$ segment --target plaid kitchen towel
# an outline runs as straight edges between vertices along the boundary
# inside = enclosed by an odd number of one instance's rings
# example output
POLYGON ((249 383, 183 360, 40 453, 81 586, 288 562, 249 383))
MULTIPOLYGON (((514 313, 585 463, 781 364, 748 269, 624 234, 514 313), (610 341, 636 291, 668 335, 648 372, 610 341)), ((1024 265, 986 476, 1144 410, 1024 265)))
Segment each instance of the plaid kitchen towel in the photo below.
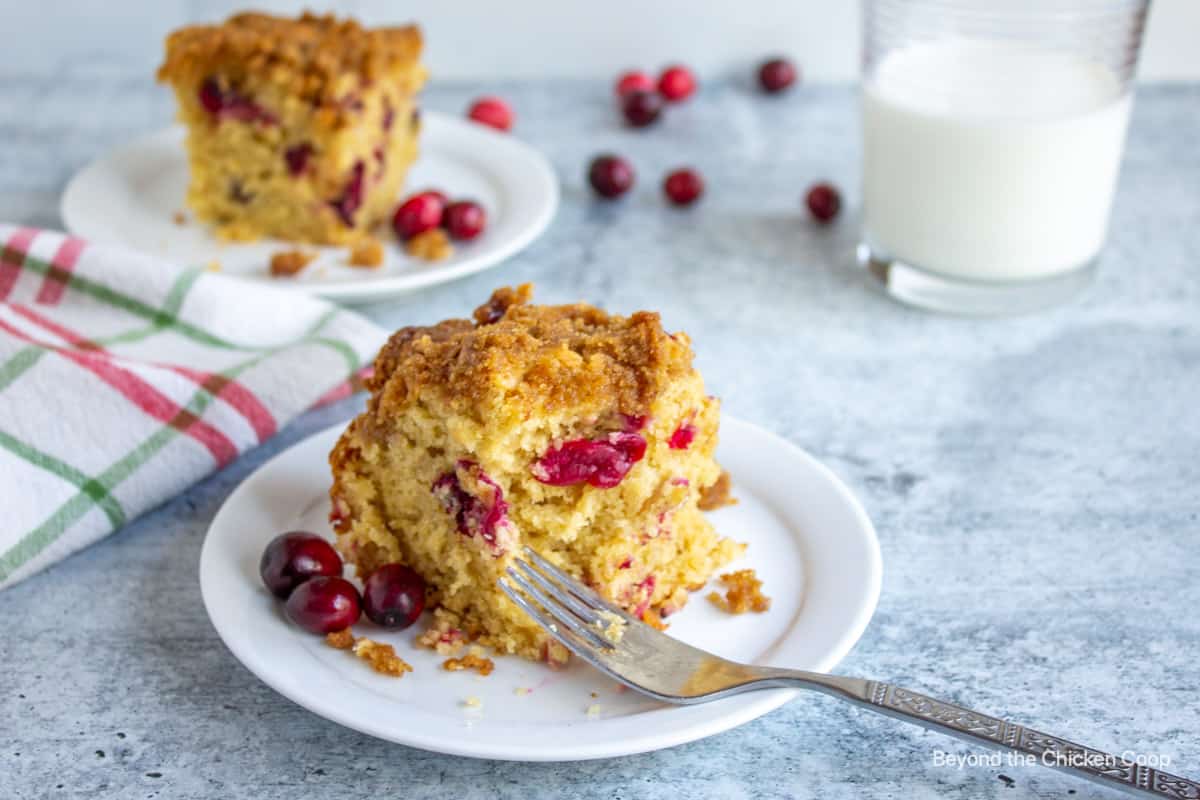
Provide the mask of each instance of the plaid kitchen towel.
POLYGON ((0 498, 0 590, 99 539, 273 435, 282 425, 342 387, 370 360, 386 336, 383 331, 363 317, 298 293, 193 269, 183 269, 122 248, 89 243, 55 232, 0 225, 0 498))

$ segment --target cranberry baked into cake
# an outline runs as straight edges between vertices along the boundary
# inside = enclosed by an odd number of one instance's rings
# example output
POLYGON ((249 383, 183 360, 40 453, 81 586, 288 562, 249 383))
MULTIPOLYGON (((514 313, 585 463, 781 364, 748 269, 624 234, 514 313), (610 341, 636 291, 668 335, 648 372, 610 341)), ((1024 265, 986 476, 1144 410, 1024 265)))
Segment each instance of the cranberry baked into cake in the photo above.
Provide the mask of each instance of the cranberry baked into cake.
POLYGON ((679 609, 715 571, 741 553, 743 546, 718 536, 699 508, 704 490, 718 484, 722 472, 713 457, 719 418, 719 402, 706 394, 686 334, 665 332, 656 313, 613 316, 589 305, 529 306, 529 285, 499 290, 473 316, 397 331, 377 356, 367 410, 351 423, 331 454, 333 519, 339 547, 363 576, 383 564, 400 561, 420 572, 431 590, 436 619, 428 644, 475 639, 500 651, 553 662, 566 661, 566 651, 551 640, 497 588, 497 580, 525 544, 637 616, 652 621, 679 609))
POLYGON ((199 219, 215 224, 219 237, 244 240, 267 236, 316 243, 339 244, 351 242, 388 215, 416 151, 418 124, 415 96, 426 76, 420 63, 421 35, 416 27, 365 29, 354 21, 305 14, 297 20, 244 12, 219 25, 190 26, 173 32, 166 40, 166 55, 157 77, 173 87, 185 127, 191 178, 186 200, 199 219))

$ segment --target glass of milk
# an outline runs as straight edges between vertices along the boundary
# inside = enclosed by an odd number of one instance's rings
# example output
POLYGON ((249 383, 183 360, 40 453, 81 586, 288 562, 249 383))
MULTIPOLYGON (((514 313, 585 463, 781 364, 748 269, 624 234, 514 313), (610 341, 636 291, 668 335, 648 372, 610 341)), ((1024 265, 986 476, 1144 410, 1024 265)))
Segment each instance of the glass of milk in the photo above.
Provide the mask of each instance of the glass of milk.
POLYGON ((857 257, 901 301, 945 311, 980 314, 1017 313, 1060 302, 1087 284, 1105 241, 1132 100, 1132 82, 1150 0, 864 0, 863 151, 863 237, 857 257))

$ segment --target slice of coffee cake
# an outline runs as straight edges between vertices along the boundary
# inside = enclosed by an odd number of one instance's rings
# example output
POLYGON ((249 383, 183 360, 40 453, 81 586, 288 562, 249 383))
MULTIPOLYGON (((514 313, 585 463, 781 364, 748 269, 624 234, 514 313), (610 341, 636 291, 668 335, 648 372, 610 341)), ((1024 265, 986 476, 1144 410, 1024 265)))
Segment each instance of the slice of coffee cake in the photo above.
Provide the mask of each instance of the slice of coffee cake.
POLYGON ((264 236, 317 243, 338 244, 359 240, 371 226, 389 217, 410 163, 416 158, 418 123, 415 96, 426 76, 420 63, 421 35, 416 27, 365 29, 353 20, 307 14, 295 19, 243 12, 218 25, 193 25, 173 32, 166 41, 166 55, 157 77, 173 87, 178 101, 180 121, 186 125, 190 176, 187 202, 199 219, 215 224, 219 237, 248 240, 264 236))
POLYGON ((665 332, 656 313, 613 316, 589 305, 527 306, 530 286, 497 290, 473 317, 397 331, 377 357, 367 410, 352 422, 331 454, 333 516, 339 547, 362 575, 387 562, 401 561, 421 572, 434 594, 439 626, 430 642, 475 638, 503 652, 561 662, 567 655, 498 590, 497 581, 521 546, 526 544, 637 616, 672 613, 719 568, 741 553, 742 546, 718 536, 697 506, 703 491, 721 478, 715 458, 719 402, 706 394, 686 335, 665 332))

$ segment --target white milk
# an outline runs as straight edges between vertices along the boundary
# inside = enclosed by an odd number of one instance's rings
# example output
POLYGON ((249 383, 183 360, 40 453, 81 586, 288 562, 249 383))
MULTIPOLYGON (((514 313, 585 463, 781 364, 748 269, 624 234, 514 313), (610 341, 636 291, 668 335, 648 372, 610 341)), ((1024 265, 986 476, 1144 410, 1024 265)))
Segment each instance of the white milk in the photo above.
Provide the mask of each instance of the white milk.
POLYGON ((1023 280, 1040 278, 1081 267, 1098 253, 1104 241, 1132 99, 1108 68, 1073 55, 995 41, 965 39, 905 47, 886 56, 863 91, 865 227, 869 243, 884 255, 937 273, 981 280, 1023 280))

